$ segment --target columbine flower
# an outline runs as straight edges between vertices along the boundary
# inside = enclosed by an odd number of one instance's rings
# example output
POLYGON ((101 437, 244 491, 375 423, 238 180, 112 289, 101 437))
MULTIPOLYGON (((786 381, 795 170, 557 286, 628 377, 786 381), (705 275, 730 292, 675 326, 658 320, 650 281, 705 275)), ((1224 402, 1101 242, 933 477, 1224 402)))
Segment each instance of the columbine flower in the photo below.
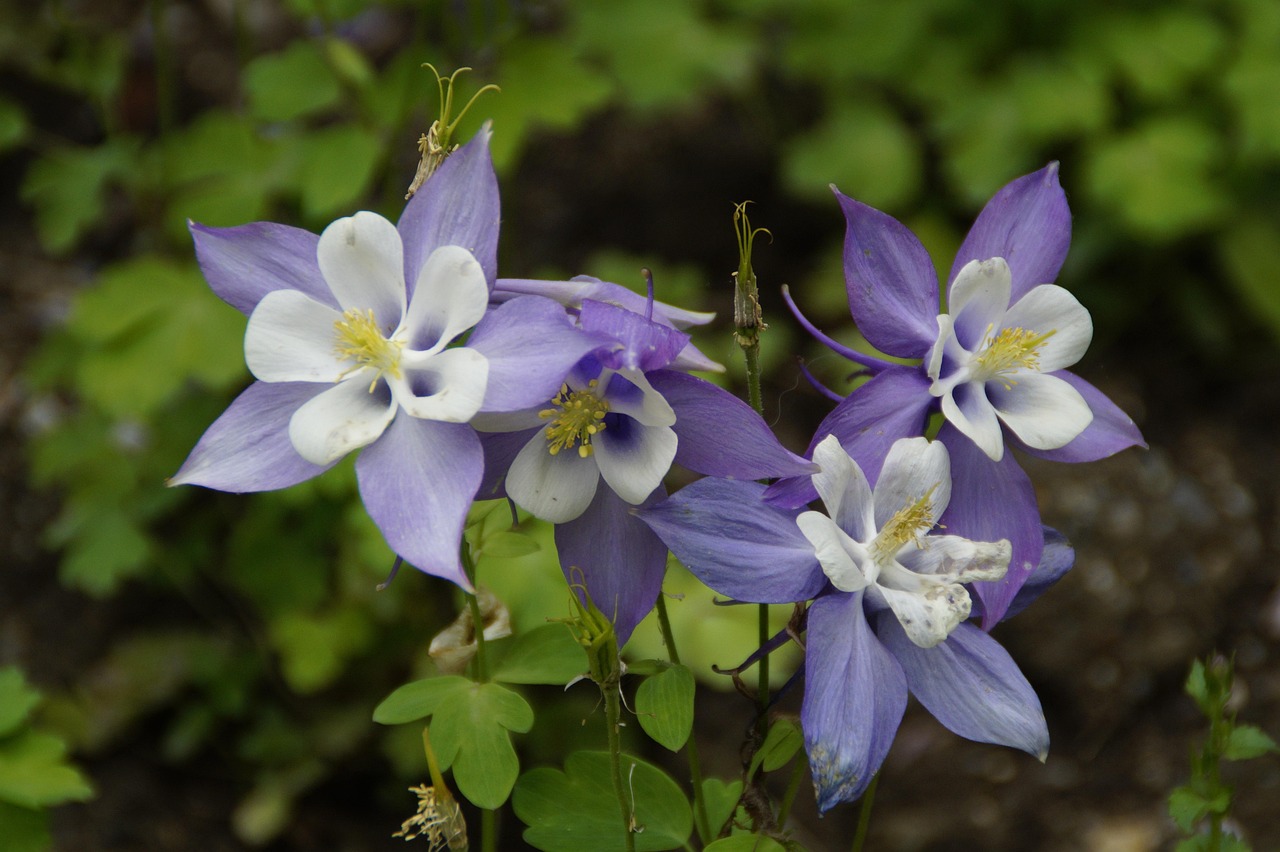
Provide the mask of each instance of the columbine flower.
MULTIPOLYGON (((823 470, 812 477, 829 514, 782 508, 764 501, 764 485, 706 477, 640 514, 685 565, 715 591, 746 602, 782 603, 814 599, 808 611, 802 725, 821 811, 861 795, 888 753, 910 692, 948 729, 968 739, 1016 747, 1043 759, 1048 749, 1048 731, 1038 698, 1011 658, 996 641, 969 621, 968 582, 999 577, 1009 562, 1009 542, 977 542, 933 532, 951 491, 946 448, 920 438, 894 442, 873 489, 857 463, 830 436, 818 444, 814 457, 823 470)), ((1069 569, 1074 555, 1057 534, 1049 530, 1041 564, 1009 611, 1018 610, 1069 569)))
POLYGON ((700 473, 749 479, 810 473, 814 466, 781 447, 761 418, 741 400, 708 382, 670 369, 688 348, 688 335, 617 305, 586 299, 580 305, 579 320, 584 332, 598 341, 599 348, 569 372, 558 392, 540 406, 517 415, 478 419, 477 427, 494 433, 485 436, 487 474, 481 497, 504 493, 532 514, 556 524, 555 537, 562 567, 580 570, 590 598, 613 621, 621 644, 657 599, 665 569, 667 548, 632 513, 633 507, 651 504, 665 495, 661 484, 673 461, 700 473))
MULTIPOLYGON (((954 533, 976 540, 1010 540, 1013 555, 1009 572, 1000 583, 979 583, 975 588, 984 601, 984 626, 994 625, 1040 558, 1043 538, 1034 491, 1025 473, 1005 450, 1006 443, 1042 458, 1074 462, 1096 460, 1143 441, 1133 422, 1099 390, 1066 370, 1082 356, 1093 334, 1088 312, 1066 291, 1052 283, 1064 261, 1070 241, 1070 214, 1055 164, 1009 183, 988 202, 957 253, 951 272, 947 312, 939 312, 935 269, 923 245, 904 225, 887 215, 836 192, 847 221, 844 264, 851 313, 865 338, 885 354, 920 361, 918 367, 897 364, 841 346, 814 328, 792 307, 801 323, 832 349, 863 367, 873 378, 850 394, 821 424, 810 447, 832 434, 869 475, 877 471, 896 438, 923 435, 931 413, 940 409, 947 420, 937 437, 950 451, 955 497, 941 523, 954 533)), ((817 496, 806 478, 779 483, 769 497, 781 505, 800 507, 817 496)))
POLYGON ((557 303, 532 297, 512 301, 486 314, 498 233, 498 198, 486 131, 450 158, 408 204, 397 226, 369 211, 333 223, 319 236, 283 225, 262 222, 224 230, 192 224, 197 253, 207 280, 218 295, 250 316, 246 337, 246 361, 257 379, 208 430, 171 482, 239 492, 280 489, 317 475, 350 451, 364 448, 355 467, 363 502, 393 549, 412 565, 470 588, 457 554, 465 515, 482 478, 484 453, 470 421, 476 413, 518 410, 534 404, 558 387, 566 370, 597 344, 574 328, 557 303), (475 325, 466 347, 450 347, 451 342, 475 325))

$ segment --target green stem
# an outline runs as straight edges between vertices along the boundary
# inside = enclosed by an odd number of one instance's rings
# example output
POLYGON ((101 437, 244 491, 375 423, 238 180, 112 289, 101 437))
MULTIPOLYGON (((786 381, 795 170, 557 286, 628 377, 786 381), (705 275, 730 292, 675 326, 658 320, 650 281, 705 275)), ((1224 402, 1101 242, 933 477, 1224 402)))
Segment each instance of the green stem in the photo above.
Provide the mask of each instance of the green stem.
MULTIPOLYGON (((763 414, 759 358, 759 341, 756 335, 749 345, 743 346, 746 365, 749 403, 758 414, 763 414)), ((758 681, 757 702, 759 718, 757 724, 761 741, 767 736, 769 727, 768 714, 770 699, 769 682, 770 668, 768 655, 764 655, 758 663, 758 681)), ((770 639, 768 604, 758 604, 758 641, 762 648, 770 639)))
POLYGON ((497 846, 497 836, 496 811, 486 808, 481 810, 481 846, 482 852, 496 852, 497 846))
POLYGON ((777 822, 780 827, 785 827, 789 814, 790 809, 808 768, 807 761, 801 756, 797 756, 788 785, 783 796, 778 814, 777 822))
POLYGON ((758 337, 753 345, 744 348, 747 372, 748 390, 749 403, 756 412, 763 415, 763 407, 760 376, 759 353, 758 337))
MULTIPOLYGON (((464 593, 471 613, 477 650, 475 659, 476 667, 476 678, 479 683, 487 682, 488 676, 488 670, 486 656, 486 641, 484 635, 484 623, 477 596, 469 593, 464 593)), ((475 586, 476 568, 471 556, 469 543, 464 540, 461 546, 461 560, 467 576, 475 586)))
POLYGON ((607 729, 612 777, 622 819, 626 852, 635 852, 635 839, 631 829, 632 817, 632 809, 623 782, 621 764, 621 750, 619 729, 620 717, 620 695, 616 684, 605 686, 604 693, 607 729))
POLYGON ((852 852, 861 852, 869 830, 871 812, 880 775, 876 773, 862 797, 858 824, 852 847, 852 852))
MULTIPOLYGON (((686 748, 693 791, 698 832, 705 842, 709 842, 716 836, 711 832, 703 792, 703 778, 695 736, 692 732, 686 743, 686 748)), ((661 633, 671 662, 679 666, 680 660, 663 595, 659 594, 656 605, 661 633)))

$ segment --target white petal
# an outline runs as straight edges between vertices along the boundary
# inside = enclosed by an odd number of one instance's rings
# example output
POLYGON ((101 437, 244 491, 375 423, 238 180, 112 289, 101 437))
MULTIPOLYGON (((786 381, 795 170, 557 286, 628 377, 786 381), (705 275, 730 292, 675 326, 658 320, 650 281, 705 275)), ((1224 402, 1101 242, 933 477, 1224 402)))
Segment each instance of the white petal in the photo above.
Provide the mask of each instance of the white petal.
POLYGON ((352 216, 338 220, 329 225, 321 235, 317 247, 317 259, 323 276, 343 309, 364 312, 371 309, 384 336, 390 336, 400 324, 405 310, 406 291, 403 269, 403 249, 401 239, 395 225, 376 213, 361 211, 352 216))
POLYGON ((865 542, 871 539, 875 531, 871 488, 865 475, 858 464, 847 453, 834 435, 829 435, 814 449, 813 460, 822 469, 812 477, 812 481, 830 516, 838 526, 856 541, 865 542))
POLYGON ((479 322, 487 309, 489 294, 483 268, 470 252, 458 246, 442 246, 431 253, 420 271, 405 322, 409 349, 438 351, 459 335, 479 322))
POLYGON ((876 587, 895 614, 907 635, 913 643, 922 648, 930 648, 945 640, 952 630, 970 616, 971 600, 966 590, 958 584, 930 585, 919 591, 908 591, 880 586, 876 587))
POLYGON ((326 465, 355 449, 368 445, 379 438, 396 413, 396 406, 383 386, 378 386, 372 394, 367 383, 356 377, 342 382, 305 403, 292 416, 289 426, 289 437, 296 451, 305 459, 313 464, 326 465))
POLYGON ((905 567, 918 574, 935 576, 948 581, 966 583, 970 582, 999 580, 1006 575, 1011 556, 1011 546, 1008 540, 1003 539, 997 542, 975 542, 958 536, 946 535, 933 535, 924 538, 920 549, 911 549, 899 554, 898 560, 905 567))
POLYGON ((653 388, 642 371, 634 370, 616 373, 606 370, 601 373, 599 381, 612 412, 626 415, 647 426, 665 427, 673 425, 676 421, 675 412, 660 393, 653 388))
POLYGON ((553 523, 563 523, 579 517, 592 502, 599 480, 598 467, 592 457, 582 458, 574 451, 563 451, 554 456, 549 453, 547 441, 543 432, 539 432, 518 453, 507 474, 505 485, 507 493, 516 503, 537 517, 553 523))
POLYGON ((874 488, 875 521, 877 529, 882 529, 895 513, 929 495, 929 516, 936 522, 949 503, 951 488, 949 456, 945 446, 939 442, 932 442, 922 437, 898 439, 890 448, 874 488))
POLYGON ((594 456, 605 481, 622 500, 638 506, 656 489, 670 468, 677 449, 677 436, 671 428, 664 426, 649 426, 627 417, 611 417, 606 420, 606 428, 593 437, 594 456))
POLYGON ((1022 328, 1039 333, 1053 333, 1039 349, 1039 371, 1047 373, 1066 368, 1076 363, 1083 356, 1091 341, 1093 330, 1091 317, 1087 309, 1068 291, 1058 285, 1044 284, 1032 289, 1010 308, 1001 323, 1002 328, 1022 328))
POLYGON ((847 593, 867 587, 869 581, 864 572, 863 566, 872 567, 866 550, 841 529, 831 518, 818 512, 806 511, 797 516, 796 522, 800 530, 812 545, 824 572, 836 588, 847 593))
POLYGON ((994 330, 1008 309, 1011 295, 1011 275, 1007 262, 1001 257, 984 260, 972 260, 962 268, 951 285, 948 303, 948 312, 954 321, 956 333, 961 344, 969 351, 974 351, 988 329, 994 330))
POLYGON ((1004 451, 1004 440, 1002 431, 994 410, 986 395, 986 389, 982 383, 967 382, 958 385, 948 394, 941 399, 941 408, 946 419, 971 440, 993 461, 1001 461, 1004 451))
POLYGON ((386 377, 397 402, 413 417, 446 422, 466 423, 477 413, 483 401, 487 384, 489 364, 485 357, 473 349, 458 347, 433 354, 406 352, 401 361, 402 378, 386 377))
POLYGON ((260 380, 271 382, 301 381, 334 382, 353 364, 339 358, 335 349, 337 341, 335 325, 342 317, 339 312, 295 290, 277 290, 269 293, 259 302, 250 317, 245 336, 245 358, 250 371, 260 380))
POLYGON ((988 383, 987 392, 997 415, 1025 444, 1036 449, 1054 449, 1064 446, 1076 437, 1092 422, 1093 413, 1080 393, 1069 383, 1056 377, 1022 369, 1009 377, 1011 387, 1007 388, 997 382, 988 383))

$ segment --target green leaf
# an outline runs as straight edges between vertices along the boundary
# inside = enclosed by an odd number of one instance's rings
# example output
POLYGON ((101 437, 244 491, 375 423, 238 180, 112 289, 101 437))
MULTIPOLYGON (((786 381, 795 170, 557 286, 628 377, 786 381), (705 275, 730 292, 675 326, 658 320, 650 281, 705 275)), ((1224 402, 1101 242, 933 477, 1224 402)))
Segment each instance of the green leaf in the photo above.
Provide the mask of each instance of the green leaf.
POLYGON ((257 58, 250 62, 244 71, 244 83, 249 99, 250 108, 255 117, 268 121, 286 121, 321 112, 337 104, 342 94, 340 85, 335 75, 326 62, 321 47, 312 42, 300 40, 294 42, 283 52, 257 58))
MULTIPOLYGON (((1204 711, 1208 711, 1209 692, 1204 663, 1197 659, 1192 662, 1191 668, 1184 686, 1185 690, 1204 711)), ((1280 310, 1280 302, 1276 306, 1280 310)))
POLYGON ((1276 337, 1280 340, 1280 287, 1276 286, 1275 273, 1280 267, 1280 231, 1261 215, 1243 220, 1220 238, 1219 251, 1229 274, 1228 279, 1253 313, 1265 322, 1276 337))
POLYGON ((139 574, 145 567, 150 556, 151 542, 139 526, 137 520, 126 515, 118 506, 94 506, 97 511, 80 519, 59 565, 59 578, 64 584, 96 597, 104 597, 115 591, 123 580, 139 574))
POLYGON ((873 206, 884 209, 906 205, 918 189, 922 171, 920 145, 901 119, 890 110, 878 104, 840 101, 833 114, 823 123, 791 141, 784 149, 783 176, 788 187, 802 197, 825 200, 830 197, 830 185, 835 184, 842 192, 873 206))
POLYGON ((139 146, 133 138, 117 136, 97 148, 54 150, 34 163, 28 171, 21 190, 22 198, 35 206, 37 227, 41 242, 51 252, 63 252, 73 247, 82 234, 103 218, 105 192, 109 185, 123 180, 135 171, 139 146))
POLYGON ((510 648, 497 665, 493 674, 493 680, 509 683, 564 685, 586 672, 587 662, 584 651, 565 624, 548 624, 520 634, 511 640, 510 648))
POLYGON ((790 719, 780 718, 771 726, 765 741, 754 755, 749 771, 752 776, 762 765, 766 772, 775 771, 788 763, 803 746, 803 735, 799 726, 790 719))
POLYGON ((88 345, 91 351, 76 363, 76 390, 114 417, 133 418, 148 416, 192 380, 211 388, 224 389, 243 377, 243 316, 217 298, 205 284, 194 262, 178 263, 156 257, 143 256, 103 270, 96 287, 80 294, 73 307, 67 330, 88 345))
POLYGON ((741 834, 717 840, 703 848, 705 852, 786 852, 785 847, 769 837, 749 834, 741 834))
POLYGON ((29 130, 29 125, 25 113, 20 106, 6 99, 0 99, 0 153, 21 143, 25 140, 29 130))
POLYGON ((692 672, 684 665, 674 665, 664 671, 646 678, 640 685, 636 693, 635 708, 641 727, 655 741, 673 751, 677 751, 684 746, 692 730, 695 684, 692 672))
POLYGON ((355 126, 344 125, 312 131, 299 138, 300 166, 298 177, 304 214, 312 219, 326 219, 356 205, 368 190, 381 155, 382 144, 375 134, 355 126))
POLYGON ((1251 725, 1241 725, 1231 731, 1223 755, 1226 760, 1244 760, 1258 757, 1278 750, 1276 742, 1268 735, 1260 729, 1251 725))
POLYGON ((456 674, 415 681, 397 688, 374 709, 373 721, 385 725, 400 724, 422 719, 435 713, 439 707, 453 696, 470 687, 473 682, 456 674))
POLYGON ((744 786, 741 780, 726 782, 716 778, 708 778, 703 781, 702 792, 711 838, 702 838, 706 841, 718 836, 720 830, 731 818, 737 808, 744 786))
POLYGON ((479 808, 497 808, 507 800, 519 772, 518 759, 510 742, 509 731, 526 732, 532 727, 534 717, 532 709, 522 697, 499 684, 486 683, 453 693, 436 709, 430 727, 433 745, 442 767, 451 767, 460 793, 479 808))
POLYGON ((41 811, 0 802, 0 837, 4 837, 4 849, 8 852, 45 852, 52 847, 52 839, 48 829, 48 819, 46 814, 41 811))
POLYGON ((1189 833, 1199 821, 1209 813, 1209 806, 1203 796, 1186 786, 1180 786, 1171 792, 1168 802, 1168 811, 1170 816, 1184 833, 1189 833))
POLYGON ((8 736, 25 722, 30 712, 40 701, 40 693, 28 686, 22 673, 17 667, 9 666, 0 669, 0 737, 8 736))
POLYGON ((508 530, 486 537, 481 544, 481 552, 483 556, 493 558, 517 558, 535 553, 540 550, 539 544, 530 536, 520 532, 508 530))
POLYGON ((282 672, 289 685, 300 694, 313 693, 329 685, 343 672, 348 661, 367 648, 373 633, 369 618, 361 608, 350 607, 327 613, 312 614, 294 611, 284 613, 270 624, 271 642, 279 653, 282 672))
MULTIPOLYGON (((538 768, 523 775, 516 784, 512 802, 517 816, 528 826, 523 836, 527 843, 546 852, 591 852, 623 848, 625 831, 612 780, 608 752, 576 752, 568 757, 564 769, 538 768)), ((622 776, 637 828, 644 828, 633 835, 637 852, 656 852, 681 847, 692 831, 692 814, 687 800, 677 784, 660 769, 629 755, 622 755, 622 776)))
POLYGON ((83 801, 93 796, 93 789, 78 770, 64 762, 66 747, 62 740, 50 734, 27 731, 0 743, 0 800, 27 807, 38 807, 70 801, 83 801))

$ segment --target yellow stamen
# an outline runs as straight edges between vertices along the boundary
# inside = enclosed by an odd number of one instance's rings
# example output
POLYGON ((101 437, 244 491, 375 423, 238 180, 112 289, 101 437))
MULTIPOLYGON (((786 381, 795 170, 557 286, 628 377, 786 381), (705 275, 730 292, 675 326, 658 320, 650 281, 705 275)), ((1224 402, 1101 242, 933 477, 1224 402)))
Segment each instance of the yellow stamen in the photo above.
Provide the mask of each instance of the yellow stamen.
POLYGON ((336 338, 334 352, 340 359, 354 361, 354 365, 340 375, 339 380, 365 367, 373 368, 376 372, 369 389, 372 394, 379 377, 386 373, 395 378, 401 378, 400 359, 404 341, 386 339, 377 323, 371 308, 362 313, 357 308, 344 311, 343 318, 334 323, 336 338))
POLYGON ((902 547, 909 543, 913 543, 920 548, 922 537, 935 526, 936 521, 932 513, 932 495, 939 485, 935 483, 925 494, 916 500, 905 505, 890 518, 877 534, 871 544, 872 553, 879 559, 894 557, 902 547))
POLYGON ((606 427, 603 420, 609 409, 609 403, 596 395, 598 380, 591 380, 586 390, 571 391, 567 385, 562 385, 559 393, 550 401, 555 408, 539 411, 539 417, 553 420, 545 431, 548 442, 548 452, 554 456, 564 449, 571 449, 577 446, 578 455, 585 459, 593 453, 592 438, 606 427))
MULTIPOLYGON (((1048 339, 1055 334, 1055 329, 1041 334, 1019 327, 1001 329, 999 333, 993 335, 989 326, 985 336, 986 340, 984 350, 975 357, 971 368, 975 374, 986 379, 997 378, 1017 369, 1039 370, 1040 350, 1048 339)), ((1010 388, 1015 382, 1005 381, 1006 388, 1010 388)))

